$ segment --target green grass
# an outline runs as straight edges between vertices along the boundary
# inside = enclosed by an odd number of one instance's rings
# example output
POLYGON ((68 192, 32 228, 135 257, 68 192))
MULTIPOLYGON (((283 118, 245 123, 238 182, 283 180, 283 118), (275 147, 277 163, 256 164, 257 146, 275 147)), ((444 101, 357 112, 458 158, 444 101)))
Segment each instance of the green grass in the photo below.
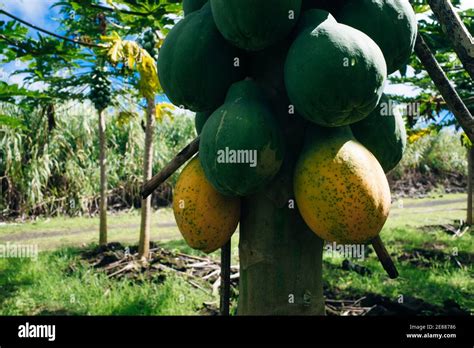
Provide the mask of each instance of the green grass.
POLYGON ((343 258, 326 255, 324 259, 326 266, 323 271, 324 277, 330 288, 337 288, 354 296, 363 296, 367 293, 374 293, 389 297, 396 301, 399 295, 416 297, 432 304, 441 305, 448 299, 453 300, 466 309, 474 311, 474 285, 472 264, 464 264, 461 269, 449 261, 436 261, 420 258, 420 261, 428 261, 429 267, 414 266, 407 261, 397 261, 396 258, 404 253, 409 253, 416 248, 431 250, 435 249, 449 255, 456 251, 460 253, 472 253, 474 249, 474 241, 472 235, 466 235, 458 239, 454 239, 444 231, 439 230, 428 233, 411 228, 389 228, 384 231, 383 240, 389 252, 395 260, 400 277, 395 280, 389 279, 373 252, 364 260, 352 260, 357 264, 367 267, 374 273, 370 276, 363 276, 353 272, 344 271, 340 267, 343 258))
POLYGON ((431 225, 436 225, 452 223, 455 220, 465 220, 466 214, 467 194, 446 194, 442 195, 432 195, 429 197, 421 199, 399 199, 393 203, 389 218, 384 228, 405 227, 409 226, 416 227, 431 225))
POLYGON ((162 283, 151 281, 136 282, 109 279, 102 273, 93 271, 88 267, 78 263, 78 249, 65 248, 59 251, 42 253, 37 261, 21 259, 0 260, 0 315, 195 315, 205 301, 215 301, 212 297, 194 288, 182 279, 170 276, 162 283), (72 273, 68 271, 69 267, 73 262, 78 268, 72 273))
MULTIPOLYGON (((61 218, 32 222, 19 225, 1 225, 0 230, 0 244, 15 236, 29 237, 20 243, 38 243, 43 251, 37 261, 28 260, 0 259, 0 315, 34 314, 109 315, 127 314, 140 315, 196 315, 204 302, 217 302, 215 298, 192 287, 184 279, 170 277, 163 283, 151 280, 145 280, 139 284, 126 280, 109 279, 101 273, 84 266, 72 273, 67 270, 71 263, 78 264, 78 247, 85 243, 96 242, 98 219, 83 218, 70 219, 61 218), (74 234, 79 229, 92 229, 86 233, 74 234), (56 231, 63 233, 61 237, 55 236, 56 231), (43 238, 31 238, 39 235, 43 238)), ((379 294, 397 300, 399 295, 416 297, 434 305, 442 305, 445 300, 454 300, 465 309, 474 311, 474 281, 472 263, 464 263, 461 268, 448 261, 419 259, 428 264, 415 266, 408 261, 396 260, 402 254, 412 254, 413 249, 435 250, 450 256, 455 252, 473 257, 474 239, 471 231, 460 238, 454 238, 439 227, 423 228, 428 225, 448 224, 465 217, 465 194, 432 196, 425 199, 405 199, 402 204, 395 202, 389 219, 382 233, 382 238, 395 261, 400 274, 398 279, 390 280, 372 252, 365 260, 351 260, 372 270, 372 276, 365 276, 342 270, 340 266, 343 259, 324 254, 324 280, 331 289, 337 289, 345 296, 363 296, 369 293, 379 294)), ((180 236, 176 227, 157 227, 157 224, 173 222, 172 212, 167 208, 153 214, 153 240, 159 240, 161 245, 167 249, 200 256, 206 255, 188 247, 180 236)), ((110 240, 131 244, 137 244, 139 216, 137 212, 115 214, 109 217, 110 240)), ((238 264, 238 232, 232 238, 232 265, 238 264)), ((209 255, 214 259, 219 260, 220 252, 209 255)))
POLYGON ((390 280, 373 252, 364 260, 354 260, 352 261, 370 269, 374 273, 369 277, 345 271, 340 268, 342 258, 325 255, 324 260, 326 266, 323 271, 324 277, 330 288, 337 288, 357 296, 362 296, 370 292, 390 297, 395 301, 400 295, 416 297, 432 304, 442 305, 444 301, 450 299, 455 301, 466 309, 474 311, 474 292, 473 269, 472 264, 464 264, 461 269, 449 261, 419 260, 429 262, 429 267, 414 266, 407 261, 399 261, 395 259, 405 253, 412 253, 413 249, 436 250, 448 255, 455 253, 466 253, 472 256, 474 251, 474 239, 471 231, 460 238, 455 238, 440 227, 425 230, 423 226, 428 226, 448 224, 466 217, 466 202, 467 198, 465 194, 451 194, 447 195, 436 195, 423 199, 405 199, 401 202, 394 202, 390 216, 381 234, 383 240, 389 252, 395 260, 400 274, 399 278, 395 280, 390 280))

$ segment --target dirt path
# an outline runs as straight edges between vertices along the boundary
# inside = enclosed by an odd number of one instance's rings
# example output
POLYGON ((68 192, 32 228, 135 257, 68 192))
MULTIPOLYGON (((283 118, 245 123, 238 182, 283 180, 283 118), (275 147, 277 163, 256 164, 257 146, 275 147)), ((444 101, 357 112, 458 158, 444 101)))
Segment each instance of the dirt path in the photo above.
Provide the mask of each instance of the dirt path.
MULTIPOLYGON (((13 234, 6 236, 0 237, 0 242, 19 242, 27 240, 42 239, 56 237, 68 237, 74 235, 78 235, 98 232, 96 228, 82 228, 82 229, 63 231, 36 232, 28 232, 13 234)), ((109 226, 109 231, 120 229, 138 229, 140 228, 139 224, 124 224, 120 225, 113 225, 109 226)), ((154 227, 173 227, 178 226, 173 222, 163 223, 155 224, 154 227)))
MULTIPOLYGON (((405 204, 404 203, 403 208, 418 208, 431 207, 444 205, 448 205, 467 202, 467 200, 462 198, 458 198, 460 199, 444 200, 435 200, 423 201, 419 203, 411 203, 405 204)), ((397 201, 395 201, 394 206, 397 207, 397 201)))
MULTIPOLYGON (((9 242, 19 242, 28 240, 43 239, 58 237, 66 237, 98 232, 94 226, 89 228, 83 228, 74 230, 62 231, 61 230, 44 232, 23 232, 0 237, 0 243, 9 242)), ((458 199, 440 200, 423 200, 415 203, 411 202, 403 205, 403 207, 398 207, 398 203, 396 200, 393 204, 394 211, 391 215, 391 217, 396 217, 402 214, 396 210, 403 210, 411 208, 429 208, 454 204, 466 202, 466 200, 462 198, 456 198, 458 199)), ((139 229, 139 224, 118 224, 109 226, 109 231, 121 229, 139 229)), ((173 221, 155 224, 153 226, 159 228, 176 227, 176 223, 173 221)), ((458 210, 460 209, 451 209, 450 211, 458 210)), ((446 211, 443 208, 438 210, 446 211)), ((433 210, 429 210, 426 212, 435 211, 433 210)))

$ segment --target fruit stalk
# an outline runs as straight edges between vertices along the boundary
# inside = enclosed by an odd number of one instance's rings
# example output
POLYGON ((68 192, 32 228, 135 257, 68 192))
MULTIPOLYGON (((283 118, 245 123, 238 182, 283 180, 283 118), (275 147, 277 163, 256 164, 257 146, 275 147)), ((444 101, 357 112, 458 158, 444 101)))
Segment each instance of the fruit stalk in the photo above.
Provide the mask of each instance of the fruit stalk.
POLYGON ((182 150, 155 176, 144 184, 141 194, 143 199, 147 198, 155 190, 173 174, 184 164, 192 157, 198 152, 200 140, 199 136, 196 138, 182 150))
POLYGON ((371 241, 372 245, 383 267, 384 268, 391 279, 396 279, 399 275, 399 274, 394 263, 384 245, 380 237, 381 236, 378 236, 371 241))
POLYGON ((449 107, 450 111, 452 112, 471 141, 474 142, 474 118, 471 114, 444 72, 426 43, 420 34, 418 34, 415 47, 415 51, 418 57, 449 107))

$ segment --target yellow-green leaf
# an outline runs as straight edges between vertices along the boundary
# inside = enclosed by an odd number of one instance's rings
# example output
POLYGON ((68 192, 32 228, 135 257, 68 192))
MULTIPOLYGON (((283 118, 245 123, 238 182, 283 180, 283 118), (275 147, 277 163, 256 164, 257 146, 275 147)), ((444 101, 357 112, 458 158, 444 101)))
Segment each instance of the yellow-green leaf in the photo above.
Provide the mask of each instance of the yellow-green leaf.
POLYGON ((110 62, 115 65, 121 62, 129 69, 132 70, 136 69, 140 73, 140 78, 138 86, 141 94, 146 98, 154 98, 157 92, 161 91, 156 63, 155 61, 146 50, 142 48, 135 42, 122 39, 117 32, 113 32, 111 36, 102 36, 101 38, 104 42, 109 43, 107 57, 110 62))
POLYGON ((173 110, 177 109, 174 105, 169 103, 164 102, 156 105, 156 110, 155 115, 156 121, 160 123, 163 122, 163 121, 166 116, 170 118, 172 120, 174 119, 173 114, 173 110))

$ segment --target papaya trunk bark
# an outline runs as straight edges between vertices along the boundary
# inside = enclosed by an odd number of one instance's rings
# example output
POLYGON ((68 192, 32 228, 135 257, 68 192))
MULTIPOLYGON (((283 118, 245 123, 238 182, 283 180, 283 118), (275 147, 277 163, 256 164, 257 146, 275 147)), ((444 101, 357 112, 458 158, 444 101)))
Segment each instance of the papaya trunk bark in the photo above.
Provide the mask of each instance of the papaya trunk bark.
POLYGON ((467 219, 466 223, 469 225, 473 225, 473 217, 474 213, 473 200, 473 193, 474 187, 473 189, 474 180, 473 176, 474 170, 474 146, 469 149, 468 150, 468 190, 467 219))
MULTIPOLYGON (((144 172, 144 183, 151 179, 152 175, 153 151, 153 142, 156 107, 154 99, 150 98, 147 101, 147 116, 145 134, 144 172)), ((139 259, 148 259, 150 246, 151 211, 151 201, 152 197, 151 195, 142 200, 141 213, 141 224, 139 244, 139 259)))
POLYGON ((239 245, 240 265, 240 285, 238 309, 238 315, 325 315, 322 281, 322 257, 323 241, 319 238, 307 227, 293 202, 292 176, 294 164, 286 164, 279 176, 262 192, 247 198, 243 202, 240 226, 240 241, 239 245))
POLYGON ((100 229, 99 244, 103 245, 107 244, 107 185, 106 162, 106 124, 104 110, 99 110, 99 143, 100 151, 99 157, 100 177, 100 203, 99 207, 100 223, 100 229))

